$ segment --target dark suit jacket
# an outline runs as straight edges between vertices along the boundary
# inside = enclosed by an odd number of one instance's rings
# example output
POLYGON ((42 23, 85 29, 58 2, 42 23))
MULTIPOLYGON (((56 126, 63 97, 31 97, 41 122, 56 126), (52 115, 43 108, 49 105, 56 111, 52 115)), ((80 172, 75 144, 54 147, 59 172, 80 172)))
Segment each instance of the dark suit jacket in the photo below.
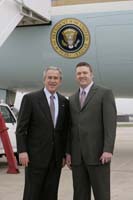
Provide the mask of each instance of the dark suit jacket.
POLYGON ((71 121, 71 125, 70 134, 68 142, 68 150, 72 155, 72 165, 76 165, 81 163, 81 154, 86 164, 90 165, 101 164, 99 159, 103 152, 113 152, 115 138, 116 132, 116 108, 114 98, 111 90, 98 86, 94 84, 91 88, 87 97, 86 98, 84 105, 82 109, 80 109, 79 96, 79 90, 77 93, 70 97, 70 107, 71 121))
POLYGON ((42 90, 32 93, 24 95, 19 113, 16 133, 18 153, 23 152, 28 152, 31 166, 35 166, 40 167, 47 166, 51 158, 51 156, 53 152, 54 151, 56 158, 57 163, 61 163, 62 159, 65 154, 66 148, 65 150, 66 144, 67 131, 68 123, 67 125, 68 117, 68 100, 63 96, 57 93, 59 102, 59 110, 56 127, 54 128, 49 107, 45 94, 43 88, 42 90))

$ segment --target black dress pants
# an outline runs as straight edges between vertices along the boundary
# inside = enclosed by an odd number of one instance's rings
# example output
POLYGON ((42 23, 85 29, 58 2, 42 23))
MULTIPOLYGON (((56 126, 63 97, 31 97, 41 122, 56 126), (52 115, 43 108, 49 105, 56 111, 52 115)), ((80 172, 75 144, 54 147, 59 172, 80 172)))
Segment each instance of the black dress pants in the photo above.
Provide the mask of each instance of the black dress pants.
POLYGON ((25 168, 25 186, 24 191, 23 200, 57 200, 58 190, 59 182, 61 171, 61 166, 58 166, 55 160, 55 154, 53 153, 51 160, 48 166, 43 168, 30 167, 30 166, 25 168))

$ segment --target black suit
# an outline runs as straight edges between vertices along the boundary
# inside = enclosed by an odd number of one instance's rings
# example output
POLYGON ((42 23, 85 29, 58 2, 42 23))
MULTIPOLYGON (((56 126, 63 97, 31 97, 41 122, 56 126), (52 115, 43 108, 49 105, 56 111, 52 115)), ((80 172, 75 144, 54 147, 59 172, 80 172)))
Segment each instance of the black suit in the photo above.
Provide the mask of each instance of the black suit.
POLYGON ((23 98, 18 118, 18 122, 16 134, 17 136, 17 145, 19 153, 23 152, 27 152, 29 156, 30 163, 26 169, 26 182, 25 187, 24 200, 42 200, 41 195, 51 200, 57 200, 57 193, 59 180, 61 169, 62 160, 65 155, 66 140, 67 134, 68 107, 68 100, 63 96, 57 93, 59 105, 58 117, 55 129, 54 127, 47 99, 45 95, 44 90, 41 90, 33 93, 26 94, 23 98), (44 186, 43 188, 40 188, 40 184, 44 186))

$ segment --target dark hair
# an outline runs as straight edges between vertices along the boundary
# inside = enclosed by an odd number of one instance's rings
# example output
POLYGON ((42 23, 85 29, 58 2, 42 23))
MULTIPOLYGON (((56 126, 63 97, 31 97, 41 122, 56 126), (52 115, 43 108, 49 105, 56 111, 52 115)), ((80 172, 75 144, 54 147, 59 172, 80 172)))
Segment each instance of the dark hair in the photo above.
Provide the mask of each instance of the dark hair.
POLYGON ((90 64, 86 62, 81 62, 76 65, 76 69, 79 67, 85 66, 89 68, 92 73, 92 68, 90 64))

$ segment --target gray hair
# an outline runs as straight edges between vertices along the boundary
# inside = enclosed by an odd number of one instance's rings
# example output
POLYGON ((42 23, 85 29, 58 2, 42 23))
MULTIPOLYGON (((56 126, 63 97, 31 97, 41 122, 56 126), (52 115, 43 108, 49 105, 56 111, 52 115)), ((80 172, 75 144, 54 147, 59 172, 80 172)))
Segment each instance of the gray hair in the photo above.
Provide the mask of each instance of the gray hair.
POLYGON ((43 75, 43 79, 45 79, 47 71, 52 70, 58 71, 60 75, 60 77, 61 81, 63 77, 61 68, 53 66, 51 66, 47 67, 45 70, 44 68, 43 75))

